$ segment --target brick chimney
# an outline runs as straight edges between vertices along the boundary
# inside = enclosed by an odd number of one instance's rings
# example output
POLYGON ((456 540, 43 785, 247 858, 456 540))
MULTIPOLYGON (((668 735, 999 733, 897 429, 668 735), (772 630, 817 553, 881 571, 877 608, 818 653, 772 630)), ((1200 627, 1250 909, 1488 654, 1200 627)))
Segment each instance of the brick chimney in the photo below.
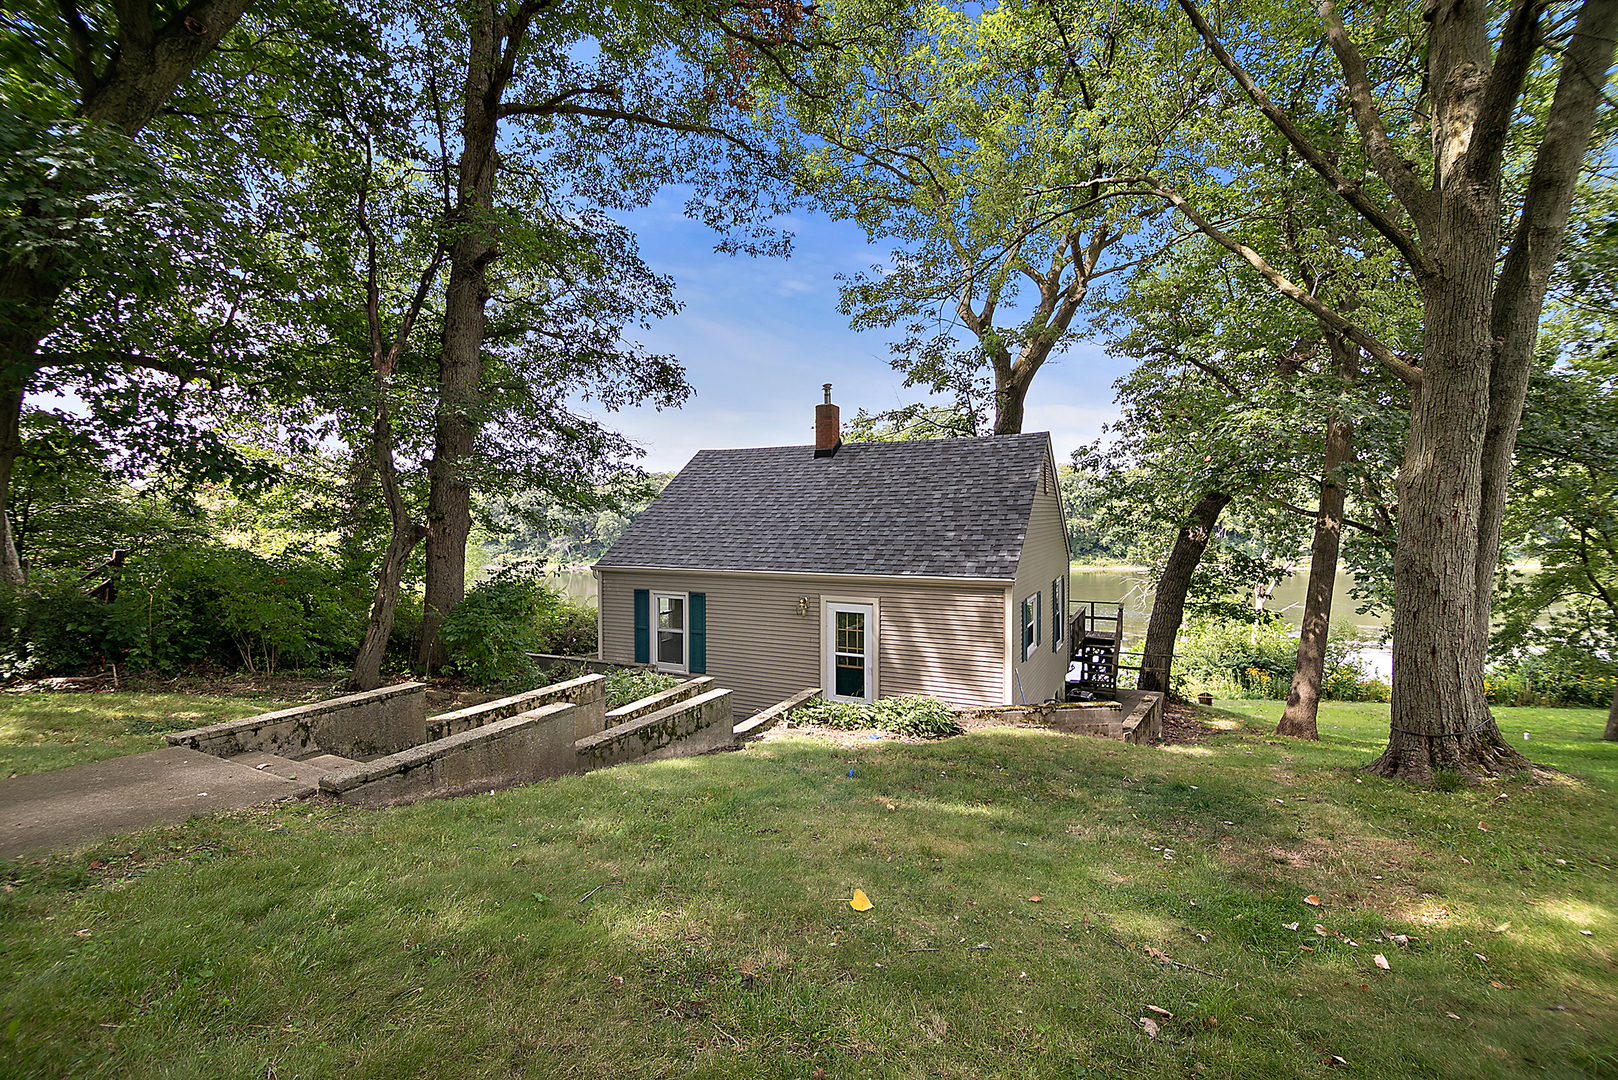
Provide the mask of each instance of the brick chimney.
POLYGON ((818 458, 833 456, 841 445, 840 426, 840 411, 838 406, 832 403, 831 396, 832 385, 828 383, 823 385, 824 403, 816 406, 815 413, 816 438, 814 456, 818 458))

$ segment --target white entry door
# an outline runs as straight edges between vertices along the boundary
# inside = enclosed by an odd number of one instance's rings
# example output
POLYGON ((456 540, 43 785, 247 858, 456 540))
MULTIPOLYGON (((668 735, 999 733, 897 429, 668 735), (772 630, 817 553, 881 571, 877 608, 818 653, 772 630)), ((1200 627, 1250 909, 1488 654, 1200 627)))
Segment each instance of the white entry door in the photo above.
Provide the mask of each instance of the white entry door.
POLYGON ((825 671, 824 696, 829 700, 851 702, 871 702, 875 696, 876 627, 873 604, 829 602, 825 604, 825 671))

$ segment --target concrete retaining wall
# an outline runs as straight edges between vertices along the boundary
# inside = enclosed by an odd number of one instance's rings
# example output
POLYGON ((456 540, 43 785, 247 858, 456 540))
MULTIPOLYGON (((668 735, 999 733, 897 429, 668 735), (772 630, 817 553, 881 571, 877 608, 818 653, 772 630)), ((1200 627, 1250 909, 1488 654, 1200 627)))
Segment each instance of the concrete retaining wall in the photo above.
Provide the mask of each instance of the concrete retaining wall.
POLYGON ((716 689, 634 720, 622 723, 576 743, 577 758, 581 771, 633 761, 696 755, 731 743, 734 737, 730 690, 716 689))
POLYGON ((822 694, 822 688, 814 687, 805 690, 756 714, 748 720, 734 727, 735 737, 760 736, 793 709, 822 694))
POLYGON ((367 758, 390 754, 422 743, 426 738, 425 684, 407 683, 167 735, 169 746, 184 746, 223 759, 256 750, 294 759, 322 752, 350 758, 367 758))
POLYGON ((431 717, 426 721, 424 741, 434 741, 465 732, 557 702, 566 702, 579 706, 574 720, 578 726, 573 739, 583 738, 600 732, 605 725, 605 677, 599 674, 592 674, 518 695, 431 717))
POLYGON ((603 731, 630 721, 636 720, 673 705, 690 699, 708 691, 713 681, 712 677, 703 676, 681 683, 667 690, 625 705, 606 713, 603 731))
POLYGON ((1078 703, 1045 703, 989 708, 956 710, 962 718, 987 719, 1001 718, 1009 723, 1051 724, 1059 718, 1063 728, 1076 728, 1079 733, 1139 744, 1145 744, 1162 738, 1163 697, 1162 693, 1119 690, 1119 700, 1078 703))
POLYGON ((381 806, 429 797, 470 794, 583 771, 575 752, 573 732, 580 707, 568 702, 556 702, 360 765, 330 773, 320 779, 320 791, 356 805, 381 806))

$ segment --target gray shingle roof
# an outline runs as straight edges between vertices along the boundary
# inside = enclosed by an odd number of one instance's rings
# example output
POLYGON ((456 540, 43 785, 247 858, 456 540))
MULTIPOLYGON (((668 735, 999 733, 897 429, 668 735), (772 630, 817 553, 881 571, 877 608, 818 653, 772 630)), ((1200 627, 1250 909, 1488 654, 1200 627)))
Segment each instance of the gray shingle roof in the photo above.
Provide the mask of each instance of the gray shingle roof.
POLYGON ((1046 432, 1020 435, 916 442, 844 444, 833 457, 816 459, 810 446, 700 451, 598 562, 599 567, 651 566, 706 569, 1013 579, 1049 441, 1046 432))

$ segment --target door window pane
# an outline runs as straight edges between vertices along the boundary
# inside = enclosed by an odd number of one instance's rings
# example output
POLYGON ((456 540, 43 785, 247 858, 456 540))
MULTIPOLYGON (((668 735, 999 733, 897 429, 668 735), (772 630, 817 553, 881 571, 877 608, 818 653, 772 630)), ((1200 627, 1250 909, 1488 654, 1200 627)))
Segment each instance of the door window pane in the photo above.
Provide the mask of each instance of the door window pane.
POLYGON ((866 695, 865 616, 863 612, 837 611, 835 615, 835 696, 862 698, 866 695))

